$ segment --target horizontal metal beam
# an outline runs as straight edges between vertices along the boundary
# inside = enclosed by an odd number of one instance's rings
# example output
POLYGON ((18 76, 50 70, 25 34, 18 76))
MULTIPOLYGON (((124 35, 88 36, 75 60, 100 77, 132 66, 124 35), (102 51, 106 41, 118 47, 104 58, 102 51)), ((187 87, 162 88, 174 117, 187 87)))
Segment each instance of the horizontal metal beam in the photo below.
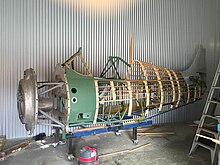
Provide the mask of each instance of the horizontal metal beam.
POLYGON ((96 128, 89 130, 74 132, 69 134, 67 134, 66 138, 80 137, 85 136, 100 134, 102 133, 115 131, 118 130, 123 130, 136 127, 144 126, 148 126, 152 125, 152 120, 149 120, 145 121, 136 123, 128 124, 119 126, 111 127, 100 128, 96 128))

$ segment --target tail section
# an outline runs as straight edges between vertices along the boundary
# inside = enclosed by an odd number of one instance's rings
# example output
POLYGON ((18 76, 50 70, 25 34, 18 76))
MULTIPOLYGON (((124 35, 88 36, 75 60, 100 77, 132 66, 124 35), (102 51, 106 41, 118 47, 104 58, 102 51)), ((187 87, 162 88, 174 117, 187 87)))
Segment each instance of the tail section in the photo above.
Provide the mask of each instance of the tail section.
POLYGON ((206 81, 206 68, 205 55, 206 53, 205 48, 204 48, 200 45, 196 53, 196 54, 195 58, 193 62, 187 70, 181 72, 182 75, 187 83, 189 83, 189 84, 199 79, 201 82, 205 83, 206 81))
POLYGON ((181 72, 184 78, 191 76, 200 76, 202 74, 206 74, 206 70, 205 55, 205 48, 204 48, 200 45, 196 53, 196 56, 193 62, 187 70, 181 72))

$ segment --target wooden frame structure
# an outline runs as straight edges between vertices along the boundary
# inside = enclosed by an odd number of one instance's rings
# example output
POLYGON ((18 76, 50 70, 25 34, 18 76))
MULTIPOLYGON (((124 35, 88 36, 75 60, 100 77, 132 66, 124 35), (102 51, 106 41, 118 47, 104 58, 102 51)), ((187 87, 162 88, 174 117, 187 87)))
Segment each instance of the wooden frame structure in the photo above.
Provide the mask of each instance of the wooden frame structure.
MULTIPOLYGON (((125 123, 124 116, 126 115, 134 117, 134 111, 139 110, 138 116, 146 117, 150 110, 154 109, 156 112, 155 113, 159 113, 164 110, 170 110, 197 100, 201 98, 202 90, 200 85, 195 83, 191 84, 187 84, 182 75, 179 71, 171 70, 167 68, 158 66, 151 63, 133 60, 126 76, 126 80, 120 80, 98 79, 94 80, 95 82, 96 94, 96 116, 94 120, 94 124, 98 121, 107 121, 111 123, 113 122, 112 120, 116 115, 118 120, 123 120, 125 123)), ((129 119, 130 122, 134 120, 129 119)))

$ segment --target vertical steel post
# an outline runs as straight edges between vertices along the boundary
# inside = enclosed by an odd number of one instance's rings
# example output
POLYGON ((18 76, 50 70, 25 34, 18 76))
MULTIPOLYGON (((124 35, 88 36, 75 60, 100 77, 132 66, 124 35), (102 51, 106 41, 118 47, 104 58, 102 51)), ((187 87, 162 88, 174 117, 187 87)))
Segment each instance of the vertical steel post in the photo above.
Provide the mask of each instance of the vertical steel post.
POLYGON ((55 143, 59 142, 60 140, 60 129, 59 128, 55 128, 55 143))
POLYGON ((138 144, 137 133, 137 127, 134 127, 133 130, 133 142, 135 145, 138 144))
POLYGON ((72 138, 68 138, 66 139, 67 143, 67 146, 68 154, 73 154, 73 146, 72 142, 73 144, 72 138))

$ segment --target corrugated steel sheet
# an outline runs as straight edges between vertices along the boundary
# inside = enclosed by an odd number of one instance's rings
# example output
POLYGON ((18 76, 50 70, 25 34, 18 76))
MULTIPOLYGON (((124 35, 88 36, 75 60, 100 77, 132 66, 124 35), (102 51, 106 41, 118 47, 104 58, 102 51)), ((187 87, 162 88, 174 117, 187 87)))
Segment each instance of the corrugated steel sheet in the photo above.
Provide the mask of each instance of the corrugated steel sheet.
MULTIPOLYGON (((18 118, 16 103, 16 92, 19 79, 22 78, 24 69, 31 67, 35 69, 38 75, 38 80, 47 80, 51 78, 51 74, 55 64, 64 61, 82 45, 84 56, 92 70, 95 76, 98 76, 106 63, 108 56, 113 55, 119 56, 128 62, 129 46, 129 38, 134 31, 134 44, 133 49, 134 59, 149 61, 158 65, 180 70, 184 70, 192 63, 194 56, 194 52, 199 44, 203 44, 207 51, 208 77, 208 81, 212 78, 220 53, 220 4, 219 0, 125 0, 16 0, 0 0, 0 68, 1 72, 0 87, 0 134, 5 134, 9 138, 22 137, 27 135, 18 118)), ((185 121, 191 120, 199 117, 200 109, 193 109, 194 105, 190 105, 156 118, 155 121, 159 123, 185 121)), ((45 132, 49 133, 51 131, 48 127, 38 126, 36 132, 45 132)), ((125 68, 121 68, 121 73, 126 73, 125 68)))

